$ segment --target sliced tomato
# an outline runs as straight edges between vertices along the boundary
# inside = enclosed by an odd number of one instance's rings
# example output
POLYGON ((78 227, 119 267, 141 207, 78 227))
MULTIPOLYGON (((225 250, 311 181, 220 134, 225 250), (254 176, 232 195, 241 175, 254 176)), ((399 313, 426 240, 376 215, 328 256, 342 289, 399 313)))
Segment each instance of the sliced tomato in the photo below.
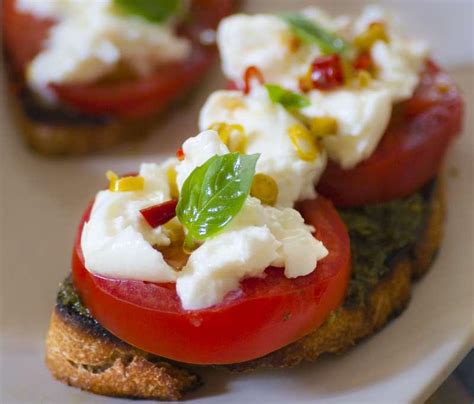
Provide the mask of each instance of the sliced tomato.
POLYGON ((413 97, 408 101, 396 107, 388 128, 376 150, 371 157, 349 170, 345 170, 336 164, 330 162, 317 187, 319 193, 329 198, 338 206, 354 206, 380 202, 406 196, 416 191, 438 174, 448 147, 461 130, 463 114, 463 100, 451 79, 432 62, 428 62, 424 71, 421 75, 420 83, 413 97))
MULTIPOLYGON (((193 42, 193 50, 191 56, 184 62, 169 64, 160 68, 153 74, 145 78, 131 79, 113 83, 107 82, 76 85, 50 85, 54 91, 63 102, 87 113, 98 115, 109 114, 122 117, 137 118, 158 112, 183 95, 184 92, 194 86, 211 65, 216 53, 215 47, 202 45, 199 37, 206 29, 215 29, 221 19, 232 12, 235 0, 192 0, 189 20, 178 30, 193 42)), ((23 74, 27 65, 41 49, 50 28, 55 22, 50 20, 42 20, 32 15, 19 12, 15 7, 15 0, 5 0, 3 4, 5 42, 13 63, 17 70, 23 74)))
POLYGON ((329 255, 319 262, 315 271, 307 276, 287 280, 281 269, 267 267, 265 279, 252 278, 242 281, 240 290, 229 293, 221 303, 210 308, 194 311, 184 311, 175 290, 175 284, 160 284, 131 280, 122 280, 106 278, 92 274, 85 267, 80 244, 82 229, 90 214, 90 207, 86 212, 79 227, 72 260, 73 282, 84 304, 104 327, 119 338, 147 352, 178 361, 196 364, 217 364, 236 363, 253 359, 283 347, 310 332, 322 324, 332 310, 340 306, 344 298, 350 274, 350 249, 347 231, 332 203, 321 197, 315 200, 303 202, 299 208, 306 221, 316 228, 316 238, 321 239, 329 251, 329 255))
POLYGON ((47 37, 49 29, 54 25, 54 20, 46 19, 40 19, 28 13, 19 12, 16 8, 16 0, 3 0, 3 8, 2 25, 5 45, 12 65, 19 74, 23 74, 29 62, 40 52, 47 37))

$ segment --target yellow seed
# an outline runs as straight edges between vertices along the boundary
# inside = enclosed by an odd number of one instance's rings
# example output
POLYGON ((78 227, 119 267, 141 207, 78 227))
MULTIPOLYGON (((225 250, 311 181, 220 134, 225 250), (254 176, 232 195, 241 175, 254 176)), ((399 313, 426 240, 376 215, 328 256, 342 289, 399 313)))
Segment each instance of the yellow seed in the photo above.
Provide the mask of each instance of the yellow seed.
POLYGON ((226 128, 227 124, 223 122, 214 122, 214 123, 210 125, 208 129, 216 131, 218 133, 219 137, 224 144, 227 144, 228 140, 228 131, 224 129, 226 128))
POLYGON ((242 154, 244 154, 247 146, 247 137, 243 131, 235 131, 231 133, 231 134, 227 145, 230 151, 233 152, 238 152, 242 154))
POLYGON ((179 221, 177 220, 170 220, 170 221, 163 225, 163 227, 172 244, 181 244, 184 240, 184 231, 183 227, 179 221))
POLYGON ((113 192, 127 192, 140 191, 144 189, 144 178, 140 176, 128 176, 120 178, 114 172, 110 170, 106 172, 106 177, 110 180, 109 186, 109 190, 113 192))
POLYGON ((270 176, 260 173, 259 173, 254 176, 250 192, 250 195, 260 200, 263 204, 272 206, 275 204, 278 197, 278 186, 275 180, 270 176))
POLYGON ((365 32, 362 33, 355 38, 354 41, 355 46, 359 48, 362 52, 370 49, 375 42, 378 41, 389 42, 389 39, 384 24, 375 22, 369 25, 365 32))
POLYGON ((344 83, 347 83, 351 81, 354 76, 354 68, 350 62, 345 58, 341 58, 341 61, 344 79, 344 83))
POLYGON ((175 167, 172 166, 168 168, 167 173, 167 177, 170 189, 170 195, 172 199, 177 199, 179 196, 179 192, 176 180, 177 175, 175 167))
POLYGON ((307 161, 313 161, 317 158, 318 154, 318 148, 316 142, 314 138, 304 126, 300 124, 295 124, 288 128, 288 135, 298 155, 302 160, 307 161))
POLYGON ((371 74, 366 70, 359 70, 354 78, 354 82, 356 86, 360 88, 364 88, 368 86, 371 82, 372 78, 371 74))
POLYGON ((336 119, 332 117, 328 116, 324 116, 320 117, 316 117, 310 120, 310 130, 312 135, 318 138, 334 135, 336 135, 338 130, 338 124, 336 119))
POLYGON ((312 67, 311 65, 305 75, 300 77, 299 80, 299 87, 302 92, 306 93, 310 91, 314 88, 312 80, 312 67))
POLYGON ((210 125, 209 129, 217 131, 220 138, 223 143, 228 147, 231 152, 235 152, 244 153, 246 147, 247 141, 247 137, 242 126, 238 124, 230 124, 223 122, 217 122, 210 125))

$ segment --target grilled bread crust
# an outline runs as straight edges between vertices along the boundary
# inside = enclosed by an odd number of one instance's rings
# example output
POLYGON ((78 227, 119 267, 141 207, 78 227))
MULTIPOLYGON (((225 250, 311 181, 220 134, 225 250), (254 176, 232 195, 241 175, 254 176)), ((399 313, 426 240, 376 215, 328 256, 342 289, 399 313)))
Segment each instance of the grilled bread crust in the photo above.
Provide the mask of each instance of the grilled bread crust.
POLYGON ((87 326, 87 322, 76 318, 64 308, 57 306, 52 315, 46 341, 46 364, 55 378, 67 384, 98 394, 110 396, 167 400, 178 400, 187 392, 195 389, 202 384, 198 375, 170 362, 136 349, 122 342, 105 331, 93 326, 87 326))
MULTIPOLYGON (((57 304, 52 316, 46 343, 46 362, 54 377, 70 385, 99 394, 168 400, 180 399, 185 392, 198 388, 201 383, 199 376, 185 365, 176 363, 141 351, 121 341, 102 328, 98 322, 57 304)), ((409 301, 413 282, 427 272, 438 250, 442 238, 445 209, 442 182, 438 181, 431 197, 429 213, 423 229, 416 244, 400 253, 395 259, 391 260, 392 270, 371 292, 366 305, 353 309, 342 307, 332 314, 325 324, 310 334, 289 345, 261 358, 247 362, 219 367, 239 372, 265 368, 280 368, 293 366, 303 361, 313 361, 323 353, 343 353, 361 339, 371 335, 404 310, 409 301)))

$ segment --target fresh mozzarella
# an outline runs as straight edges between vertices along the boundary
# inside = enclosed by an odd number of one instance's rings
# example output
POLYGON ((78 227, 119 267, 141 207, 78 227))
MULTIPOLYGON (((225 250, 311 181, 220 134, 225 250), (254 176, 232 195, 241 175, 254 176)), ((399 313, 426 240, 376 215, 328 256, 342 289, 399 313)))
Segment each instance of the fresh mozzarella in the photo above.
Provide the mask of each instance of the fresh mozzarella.
POLYGON ((260 153, 257 163, 257 172, 269 175, 276 181, 279 189, 277 206, 284 207, 292 207, 297 200, 315 197, 314 185, 326 167, 327 159, 324 151, 313 161, 304 161, 299 158, 288 135, 288 128, 299 121, 280 105, 271 102, 265 89, 257 86, 248 96, 239 91, 215 91, 208 99, 200 113, 200 130, 208 129, 213 123, 223 122, 242 125, 247 137, 246 150, 247 154, 260 153))
MULTIPOLYGON (((382 7, 370 6, 365 8, 360 16, 352 21, 346 17, 332 18, 316 8, 305 9, 300 12, 323 28, 342 36, 349 41, 366 30, 371 23, 376 21, 385 23, 389 38, 389 44, 378 40, 371 49, 371 55, 377 70, 377 76, 365 91, 354 87, 346 86, 340 90, 324 91, 313 90, 308 95, 313 105, 305 109, 304 113, 307 117, 330 116, 337 120, 339 130, 337 136, 323 140, 330 158, 336 161, 344 168, 351 168, 371 155, 381 138, 387 126, 391 111, 391 104, 410 98, 419 82, 419 73, 426 58, 428 49, 424 43, 404 38, 396 22, 382 7)), ((299 79, 306 74, 314 58, 321 55, 318 45, 302 42, 295 47, 295 37, 288 25, 278 15, 258 15, 252 16, 239 15, 226 18, 221 23, 218 30, 218 43, 221 54, 223 70, 227 78, 241 86, 245 69, 249 66, 253 65, 259 68, 267 82, 278 84, 294 91, 299 91, 299 79)))
POLYGON ((51 99, 52 95, 47 86, 51 83, 81 83, 93 81, 113 70, 120 60, 140 75, 148 75, 159 65, 169 62, 175 62, 185 59, 191 51, 191 46, 188 40, 176 36, 173 31, 171 21, 159 24, 149 22, 141 18, 119 14, 113 8, 112 0, 54 0, 21 0, 18 5, 20 10, 32 13, 42 18, 46 17, 55 19, 59 22, 51 28, 45 47, 33 60, 29 66, 27 76, 30 86, 44 96, 51 99))
POLYGON ((268 228, 250 226, 239 230, 226 232, 221 235, 207 241, 191 255, 186 266, 180 274, 176 286, 177 293, 184 309, 193 310, 205 308, 217 304, 224 298, 226 294, 234 290, 238 290, 240 280, 246 277, 254 277, 261 276, 264 270, 276 257, 276 250, 280 246, 268 228))
POLYGON ((419 82, 419 73, 429 53, 429 49, 427 45, 424 41, 408 39, 403 36, 399 22, 382 7, 374 5, 365 8, 361 14, 354 22, 354 34, 359 34, 365 30, 372 22, 381 22, 385 24, 389 39, 389 44, 378 40, 373 46, 370 52, 375 65, 378 69, 377 78, 390 91, 393 102, 398 102, 410 98, 419 82))
MULTIPOLYGON (((306 74, 312 61, 321 54, 319 47, 313 44, 297 40, 285 21, 276 15, 259 14, 255 15, 237 14, 226 18, 220 23, 217 33, 217 41, 221 57, 224 74, 231 80, 241 86, 245 70, 250 66, 257 66, 263 73, 266 82, 277 83, 289 89, 297 91, 299 86, 299 78, 306 74)), ((347 17, 332 18, 318 8, 312 7, 301 11, 305 16, 326 29, 336 32, 342 32, 347 29, 348 21, 347 17)))
POLYGON ((302 217, 296 210, 288 208, 282 210, 261 205, 260 201, 254 198, 248 198, 244 207, 229 227, 222 233, 208 240, 191 255, 185 267, 178 277, 176 288, 184 309, 200 309, 217 304, 231 291, 238 290, 240 281, 249 277, 262 277, 267 266, 285 267, 285 277, 292 278, 306 275, 315 270, 318 261, 329 253, 322 243, 312 236, 310 227, 305 225, 302 217))
POLYGON ((229 151, 225 144, 221 141, 217 133, 211 129, 203 132, 198 136, 192 137, 185 141, 182 148, 185 156, 184 160, 176 167, 178 188, 180 191, 186 179, 194 169, 203 164, 209 159, 215 155, 222 155, 230 152, 229 151))
POLYGON ((133 279, 157 282, 168 282, 175 281, 177 274, 164 260, 162 254, 153 246, 169 245, 170 241, 162 226, 154 229, 149 226, 140 213, 141 209, 160 203, 170 199, 166 168, 170 163, 160 166, 149 164, 143 164, 140 171, 145 180, 145 187, 143 191, 135 192, 120 192, 102 191, 97 194, 89 220, 84 226, 81 242, 86 268, 91 272, 110 277, 126 279, 133 279))
POLYGON ((349 169, 370 156, 377 146, 388 124, 391 115, 392 105, 390 92, 383 88, 370 88, 358 90, 342 89, 329 92, 311 91, 308 95, 312 105, 302 110, 303 115, 312 118, 320 116, 330 116, 336 119, 338 123, 338 133, 334 136, 328 136, 322 140, 330 159, 337 162, 344 168, 349 169))
POLYGON ((315 57, 321 54, 319 48, 303 43, 296 43, 285 22, 276 16, 268 15, 257 15, 253 16, 238 14, 226 18, 220 25, 217 34, 217 40, 221 56, 224 74, 231 80, 240 85, 245 71, 250 66, 257 66, 264 74, 265 79, 269 82, 275 82, 297 91, 298 78, 306 73, 311 62, 315 57))

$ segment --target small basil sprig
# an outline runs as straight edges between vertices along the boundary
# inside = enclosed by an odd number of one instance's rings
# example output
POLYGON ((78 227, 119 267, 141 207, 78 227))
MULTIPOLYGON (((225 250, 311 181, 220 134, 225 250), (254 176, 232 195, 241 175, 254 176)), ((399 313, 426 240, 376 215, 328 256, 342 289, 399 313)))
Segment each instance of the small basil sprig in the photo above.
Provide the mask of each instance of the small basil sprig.
POLYGON ((333 53, 344 54, 349 50, 350 46, 344 39, 326 30, 307 18, 300 14, 292 14, 285 14, 281 16, 299 38, 307 42, 316 43, 324 54, 331 54, 333 53))
POLYGON ((308 106, 311 104, 307 97, 304 96, 286 89, 278 85, 272 84, 265 84, 265 87, 272 102, 281 104, 286 108, 291 110, 303 108, 308 106))
POLYGON ((187 178, 182 187, 176 213, 179 220, 188 230, 187 241, 198 240, 203 240, 217 233, 230 223, 239 212, 249 194, 255 172, 255 168, 259 155, 243 155, 236 152, 224 155, 216 155, 194 170, 187 178))
POLYGON ((181 0, 113 0, 113 4, 121 11, 125 13, 135 15, 154 23, 160 23, 181 10, 182 2, 181 0))

